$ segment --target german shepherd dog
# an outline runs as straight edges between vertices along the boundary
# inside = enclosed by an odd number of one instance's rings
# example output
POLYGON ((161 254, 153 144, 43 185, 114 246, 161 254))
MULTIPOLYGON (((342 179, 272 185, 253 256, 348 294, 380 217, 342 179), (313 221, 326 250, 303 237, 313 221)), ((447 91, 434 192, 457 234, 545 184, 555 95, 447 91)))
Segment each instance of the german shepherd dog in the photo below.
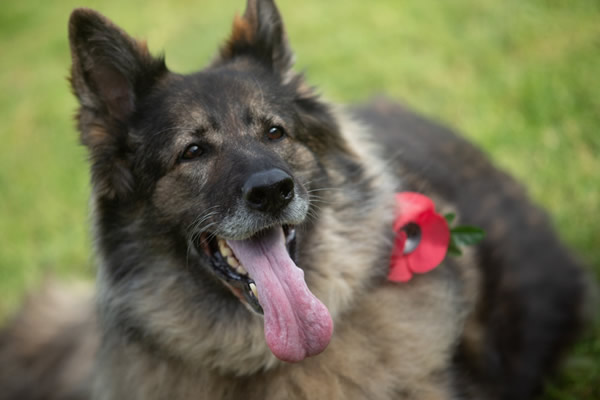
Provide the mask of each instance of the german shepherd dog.
POLYGON ((234 20, 232 34, 209 67, 185 76, 168 70, 163 60, 94 10, 76 9, 68 22, 72 62, 71 86, 80 104, 77 123, 91 162, 93 223, 98 269, 96 294, 76 296, 54 288, 32 299, 0 337, 0 399, 61 399, 132 400, 175 399, 532 399, 581 326, 586 282, 582 268, 557 239, 545 214, 529 201, 523 189, 504 173, 495 169, 479 150, 449 131, 386 99, 376 99, 366 106, 344 109, 325 103, 293 68, 293 57, 279 13, 272 0, 249 0, 245 13, 234 20), (459 257, 446 258, 441 267, 401 284, 387 281, 394 236, 395 192, 418 191, 434 199, 439 212, 455 212, 460 222, 483 228, 487 239, 459 257))

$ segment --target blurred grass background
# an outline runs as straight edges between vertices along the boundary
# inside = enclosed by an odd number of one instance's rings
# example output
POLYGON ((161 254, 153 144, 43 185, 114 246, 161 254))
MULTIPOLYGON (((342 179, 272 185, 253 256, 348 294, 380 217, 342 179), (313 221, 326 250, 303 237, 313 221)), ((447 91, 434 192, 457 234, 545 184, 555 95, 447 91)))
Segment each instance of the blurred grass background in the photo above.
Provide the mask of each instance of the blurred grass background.
MULTIPOLYGON (((533 198, 548 209, 560 234, 591 268, 594 278, 600 276, 600 33, 600 2, 596 0, 457 0, 451 1, 391 0, 352 1, 346 0, 278 1, 296 54, 298 68, 306 71, 310 83, 320 87, 326 98, 345 103, 364 100, 381 92, 400 99, 422 113, 458 129, 484 149, 501 166, 526 183, 533 198)), ((0 5, 0 316, 5 316, 15 309, 26 292, 34 289, 48 272, 63 277, 93 277, 88 220, 88 177, 85 150, 79 146, 73 120, 76 105, 66 82, 70 60, 67 38, 67 19, 72 8, 83 5, 101 11, 137 38, 146 38, 153 52, 166 51, 168 67, 179 72, 191 72, 208 62, 229 31, 233 14, 244 10, 244 0, 180 1, 138 0, 133 1, 9 0, 0 5)), ((558 380, 548 384, 546 399, 600 399, 600 326, 599 322, 579 343, 558 380)))

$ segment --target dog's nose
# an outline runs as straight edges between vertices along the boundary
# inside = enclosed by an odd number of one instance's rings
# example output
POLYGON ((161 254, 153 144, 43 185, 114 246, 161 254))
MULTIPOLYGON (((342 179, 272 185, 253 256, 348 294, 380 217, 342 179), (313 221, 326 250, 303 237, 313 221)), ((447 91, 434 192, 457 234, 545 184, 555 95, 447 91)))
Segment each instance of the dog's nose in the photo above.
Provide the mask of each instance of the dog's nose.
POLYGON ((270 169, 270 170, 258 172, 251 175, 242 187, 244 199, 249 207, 261 211, 275 214, 281 211, 291 201, 294 196, 294 182, 290 175, 280 169, 270 169))

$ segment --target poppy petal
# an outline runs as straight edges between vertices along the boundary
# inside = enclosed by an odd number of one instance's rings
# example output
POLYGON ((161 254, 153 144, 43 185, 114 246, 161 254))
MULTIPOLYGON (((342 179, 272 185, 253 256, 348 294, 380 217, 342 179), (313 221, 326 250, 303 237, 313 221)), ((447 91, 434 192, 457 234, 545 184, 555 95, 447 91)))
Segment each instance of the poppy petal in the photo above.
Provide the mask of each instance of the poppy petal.
POLYGON ((396 194, 397 213, 397 217, 394 223, 394 230, 397 232, 404 226, 411 222, 416 222, 417 218, 423 213, 427 211, 434 211, 435 206, 432 200, 426 196, 422 194, 414 192, 401 192, 396 194))
POLYGON ((397 235, 394 246, 391 258, 390 269, 388 275, 388 280, 395 282, 408 282, 412 278, 412 274, 409 268, 408 261, 403 253, 407 236, 404 231, 400 231, 397 235))
POLYGON ((442 262, 446 255, 450 239, 450 233, 447 222, 442 216, 432 211, 428 211, 420 215, 416 222, 421 229, 421 240, 415 250, 411 253, 405 256, 408 260, 411 271, 417 273, 425 273, 435 268, 442 262))

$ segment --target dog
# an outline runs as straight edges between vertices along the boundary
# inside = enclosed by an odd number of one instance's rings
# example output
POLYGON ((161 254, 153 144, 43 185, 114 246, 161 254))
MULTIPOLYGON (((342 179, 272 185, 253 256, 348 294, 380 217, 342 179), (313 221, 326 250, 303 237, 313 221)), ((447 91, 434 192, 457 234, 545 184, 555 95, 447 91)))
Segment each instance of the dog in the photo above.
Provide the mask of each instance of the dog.
POLYGON ((450 131, 383 97, 348 109, 326 103, 293 67, 293 57, 279 12, 272 0, 248 0, 245 13, 235 18, 232 33, 209 67, 185 76, 168 70, 163 58, 152 56, 145 46, 95 11, 76 8, 68 22, 72 58, 71 85, 80 105, 76 123, 89 154, 92 186, 91 201, 98 275, 95 290, 72 291, 52 284, 32 298, 0 335, 0 399, 372 399, 530 399, 537 395, 582 325, 586 291, 585 271, 557 238, 548 219, 511 177, 495 168, 478 149, 450 131), (387 279, 394 244, 395 194, 404 191, 421 192, 432 198, 439 213, 454 213, 458 222, 478 226, 487 232, 484 240, 458 257, 446 257, 441 266, 402 284, 387 279))

